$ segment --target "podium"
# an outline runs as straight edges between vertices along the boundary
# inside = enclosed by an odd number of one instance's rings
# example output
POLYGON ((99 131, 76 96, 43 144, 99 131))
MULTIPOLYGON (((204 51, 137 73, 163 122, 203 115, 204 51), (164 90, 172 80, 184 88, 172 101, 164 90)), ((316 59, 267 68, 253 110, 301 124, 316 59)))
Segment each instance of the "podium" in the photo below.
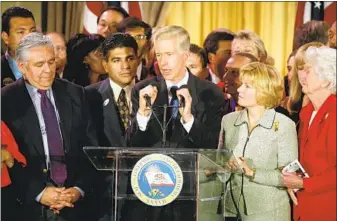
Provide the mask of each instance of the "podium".
POLYGON ((233 157, 232 152, 227 150, 199 149, 131 148, 101 147, 84 147, 84 151, 87 156, 96 169, 100 171, 112 171, 112 177, 112 220, 115 221, 218 221, 223 220, 223 198, 224 181, 230 177, 231 172, 226 167, 226 163, 233 157))

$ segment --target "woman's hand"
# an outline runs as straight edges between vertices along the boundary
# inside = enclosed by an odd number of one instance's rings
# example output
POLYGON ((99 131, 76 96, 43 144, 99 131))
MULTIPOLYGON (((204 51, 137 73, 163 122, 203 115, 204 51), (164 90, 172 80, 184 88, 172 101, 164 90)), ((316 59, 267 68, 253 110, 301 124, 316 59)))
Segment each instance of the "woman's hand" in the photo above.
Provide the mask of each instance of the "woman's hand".
POLYGON ((239 157, 239 159, 241 162, 241 164, 240 164, 243 170, 245 175, 249 177, 253 177, 254 175, 254 170, 251 169, 247 164, 244 158, 245 157, 239 157))
POLYGON ((284 172, 283 171, 281 175, 282 181, 284 186, 291 189, 302 189, 303 187, 303 178, 302 178, 295 173, 284 172))

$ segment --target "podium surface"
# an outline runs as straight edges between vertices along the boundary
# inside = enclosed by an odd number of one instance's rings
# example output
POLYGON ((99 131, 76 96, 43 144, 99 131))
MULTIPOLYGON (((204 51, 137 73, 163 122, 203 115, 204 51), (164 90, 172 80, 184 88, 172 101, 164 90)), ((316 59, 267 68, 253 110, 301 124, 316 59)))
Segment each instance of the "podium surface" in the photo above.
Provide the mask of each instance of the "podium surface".
POLYGON ((113 221, 190 221, 223 220, 221 211, 223 188, 223 178, 219 180, 219 174, 223 177, 229 177, 231 172, 226 168, 226 164, 233 156, 229 150, 200 149, 144 148, 93 147, 84 147, 84 152, 98 171, 111 171, 112 175, 112 206, 113 221))

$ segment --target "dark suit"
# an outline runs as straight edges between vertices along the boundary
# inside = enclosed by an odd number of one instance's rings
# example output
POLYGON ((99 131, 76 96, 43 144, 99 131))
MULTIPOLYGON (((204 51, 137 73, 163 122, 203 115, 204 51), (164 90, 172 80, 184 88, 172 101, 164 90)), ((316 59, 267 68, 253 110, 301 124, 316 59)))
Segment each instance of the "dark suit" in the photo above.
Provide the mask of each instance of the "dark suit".
MULTIPOLYGON (((220 129, 220 123, 221 119, 224 114, 222 110, 225 101, 222 91, 214 84, 208 81, 202 80, 189 73, 188 86, 192 99, 192 113, 194 117, 194 123, 189 133, 184 129, 178 117, 175 121, 174 132, 168 127, 167 135, 167 139, 169 142, 169 147, 200 148, 202 149, 209 148, 216 148, 220 129)), ((132 122, 133 122, 130 139, 131 146, 140 147, 160 147, 162 136, 162 131, 154 116, 154 112, 158 116, 159 120, 163 120, 163 108, 158 107, 168 104, 168 93, 165 81, 160 75, 143 81, 135 85, 132 92, 133 118, 132 122), (145 131, 140 131, 135 117, 139 107, 139 91, 146 86, 151 84, 156 84, 158 88, 158 95, 153 105, 154 111, 152 114, 145 131)))
POLYGON ((113 91, 111 87, 109 78, 104 80, 95 84, 88 86, 85 88, 93 121, 95 123, 97 131, 97 137, 99 141, 99 145, 103 146, 118 147, 126 147, 125 133, 124 129, 122 125, 117 105, 116 105, 114 96, 113 91), (105 106, 104 103, 108 101, 108 102, 105 106))
POLYGON ((136 78, 136 83, 137 83, 145 79, 153 77, 155 75, 152 75, 148 69, 147 69, 145 65, 142 65, 141 73, 140 78, 139 80, 137 75, 136 78))
MULTIPOLYGON (((109 78, 92 85, 88 86, 85 88, 88 99, 93 121, 97 129, 97 135, 100 146, 109 147, 126 147, 126 142, 124 126, 123 127, 118 108, 115 101, 115 96, 111 87, 109 78)), ((113 180, 114 173, 102 171, 99 171, 99 177, 97 180, 95 188, 95 202, 93 206, 101 221, 111 220, 112 214, 112 188, 114 183, 113 180)), ((120 190, 123 183, 119 183, 120 190)), ((127 187, 125 183, 123 187, 127 187)))
POLYGON ((16 81, 16 79, 9 65, 8 60, 7 60, 5 55, 1 56, 1 88, 7 85, 16 81))
MULTIPOLYGON (((14 166, 13 172, 11 177, 14 185, 16 186, 16 196, 18 203, 18 213, 23 217, 19 220, 41 220, 41 213, 45 211, 40 203, 36 202, 35 198, 41 193, 46 186, 46 183, 52 183, 49 173, 46 169, 46 160, 39 121, 36 111, 23 79, 20 79, 14 83, 1 89, 2 107, 2 119, 8 126, 12 132, 14 137, 17 142, 21 152, 27 158, 27 167, 25 168, 14 166)), ((95 136, 95 131, 91 122, 86 99, 83 88, 61 79, 55 79, 52 88, 56 107, 60 117, 59 123, 62 135, 67 169, 67 178, 64 184, 65 187, 72 187, 76 186, 83 190, 86 196, 90 195, 92 186, 92 182, 95 178, 95 171, 83 151, 83 146, 95 146, 98 144, 95 136)), ((86 201, 84 198, 75 203, 75 208, 64 208, 61 212, 61 216, 68 220, 77 220, 89 210, 85 209, 80 214, 79 211, 86 201)))
MULTIPOLYGON (((167 133, 167 138, 169 142, 169 147, 192 148, 196 148, 200 149, 211 148, 215 149, 217 145, 220 128, 220 122, 223 114, 222 109, 224 98, 222 91, 214 84, 205 80, 201 80, 190 73, 187 84, 192 98, 192 113, 194 117, 194 122, 188 134, 178 118, 169 127, 167 133)), ((139 147, 161 147, 162 131, 158 123, 154 117, 154 112, 161 121, 163 117, 163 109, 158 107, 168 104, 168 93, 165 81, 160 75, 143 81, 137 84, 133 89, 132 95, 133 115, 133 124, 130 133, 130 142, 132 146, 139 147), (139 106, 139 91, 149 84, 158 86, 158 92, 157 97, 153 105, 154 110, 145 131, 141 131, 138 127, 136 116, 139 106)), ((192 200, 181 200, 177 199, 164 207, 155 207, 147 206, 143 203, 139 201, 131 201, 126 203, 125 209, 122 220, 133 221, 170 221, 174 220, 189 221, 196 221, 196 201, 192 200)), ((195 173, 183 172, 184 179, 184 183, 181 195, 193 197, 196 196, 195 173)), ((196 162, 195 159, 190 161, 189 168, 191 172, 195 169, 196 162)), ((178 165, 182 163, 176 158, 178 165)))

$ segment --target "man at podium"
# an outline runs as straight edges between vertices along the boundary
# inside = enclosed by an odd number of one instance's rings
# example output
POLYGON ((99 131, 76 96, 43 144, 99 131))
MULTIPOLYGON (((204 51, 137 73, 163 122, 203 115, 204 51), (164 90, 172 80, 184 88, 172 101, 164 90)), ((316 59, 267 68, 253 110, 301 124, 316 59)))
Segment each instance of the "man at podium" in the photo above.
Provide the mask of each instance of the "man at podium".
MULTIPOLYGON (((129 131, 129 146, 135 147, 191 148, 196 149, 216 148, 220 129, 220 120, 223 115, 222 108, 225 102, 222 91, 215 85, 207 81, 201 80, 190 73, 185 63, 189 55, 190 39, 188 32, 180 26, 167 26, 158 30, 154 38, 154 46, 159 67, 162 75, 144 80, 135 85, 132 91, 132 122, 129 131)), ((159 207, 154 207, 148 206, 139 201, 130 202, 124 206, 124 212, 122 211, 122 220, 153 221, 171 221, 175 220, 196 221, 196 201, 191 200, 181 201, 177 200, 165 206, 159 207)), ((196 192, 195 181, 195 173, 184 174, 184 182, 182 192, 188 195, 195 196, 196 192)), ((191 170, 195 169, 196 159, 190 162, 191 170)))
POLYGON ((209 82, 201 80, 189 72, 185 65, 185 63, 189 55, 190 39, 188 32, 180 26, 166 26, 157 31, 154 37, 154 45, 161 76, 157 76, 140 82, 133 87, 132 96, 133 118, 131 130, 130 143, 132 147, 145 147, 196 148, 216 148, 217 144, 221 118, 223 114, 221 110, 224 103, 223 93, 213 84, 209 82))

